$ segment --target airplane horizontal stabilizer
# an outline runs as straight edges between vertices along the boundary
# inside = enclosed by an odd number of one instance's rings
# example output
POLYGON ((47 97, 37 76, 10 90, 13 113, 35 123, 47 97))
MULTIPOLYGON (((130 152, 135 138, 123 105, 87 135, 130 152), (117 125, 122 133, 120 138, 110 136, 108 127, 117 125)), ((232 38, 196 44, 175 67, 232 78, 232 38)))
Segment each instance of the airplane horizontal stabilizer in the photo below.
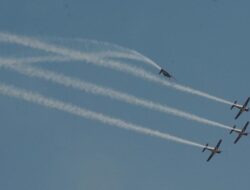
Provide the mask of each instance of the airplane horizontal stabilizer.
POLYGON ((236 125, 234 125, 232 131, 231 129, 230 133, 231 135, 234 130, 235 132, 236 125))
POLYGON ((207 145, 203 148, 202 152, 205 152, 206 148, 207 150, 208 144, 205 144, 207 145))
POLYGON ((234 101, 234 103, 231 107, 231 110, 234 108, 237 103, 237 101, 234 101))

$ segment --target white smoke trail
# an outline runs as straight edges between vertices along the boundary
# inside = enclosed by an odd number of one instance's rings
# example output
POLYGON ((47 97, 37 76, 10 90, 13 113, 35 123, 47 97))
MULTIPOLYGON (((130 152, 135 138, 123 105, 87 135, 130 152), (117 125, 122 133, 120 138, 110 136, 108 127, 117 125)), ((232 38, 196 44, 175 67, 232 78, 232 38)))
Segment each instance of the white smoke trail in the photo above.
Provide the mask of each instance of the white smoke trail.
POLYGON ((29 102, 35 103, 43 106, 55 109, 69 113, 78 116, 92 120, 98 121, 102 123, 111 125, 116 127, 134 131, 139 133, 156 137, 167 140, 170 140, 175 142, 192 146, 202 148, 204 147, 204 145, 187 140, 174 136, 154 130, 150 129, 124 121, 119 119, 104 115, 104 114, 93 112, 83 108, 67 103, 53 99, 48 98, 41 95, 37 93, 30 92, 25 90, 16 88, 16 87, 0 83, 0 92, 1 94, 21 99, 26 101, 29 102))
POLYGON ((79 61, 84 60, 90 63, 98 65, 128 73, 137 77, 140 77, 147 80, 161 84, 165 86, 171 87, 180 91, 188 93, 199 96, 225 104, 232 105, 233 103, 229 101, 225 100, 198 90, 193 89, 190 87, 185 86, 172 82, 166 81, 168 80, 163 80, 155 75, 140 68, 120 63, 120 62, 108 60, 102 60, 95 56, 65 48, 46 43, 27 37, 19 36, 6 33, 0 33, 0 41, 4 42, 20 44, 33 48, 38 49, 45 51, 59 54, 79 61))
MULTIPOLYGON (((71 87, 80 90, 90 93, 96 94, 109 97, 117 100, 125 102, 130 104, 137 105, 150 109, 169 114, 179 117, 198 122, 204 124, 218 127, 231 130, 233 128, 226 125, 200 117, 199 116, 170 107, 166 105, 162 105, 159 103, 153 102, 149 100, 135 97, 129 94, 124 93, 105 87, 100 86, 87 82, 60 74, 46 70, 41 69, 37 69, 31 66, 27 67, 19 64, 26 63, 32 63, 40 61, 45 61, 43 60, 49 61, 49 57, 37 57, 35 58, 27 58, 23 60, 19 60, 11 59, 8 62, 8 59, 0 59, 0 66, 3 66, 28 76, 41 78, 59 84, 63 85, 67 87, 71 87)), ((56 60, 56 56, 52 59, 52 60, 56 60)))
POLYGON ((100 58, 110 57, 113 58, 121 58, 134 60, 141 61, 144 63, 148 64, 155 67, 156 69, 161 70, 161 67, 156 63, 150 59, 137 52, 133 50, 131 50, 131 53, 118 52, 114 51, 108 51, 93 53, 89 53, 90 55, 93 54, 93 56, 98 56, 100 58))
POLYGON ((113 51, 100 51, 102 52, 89 53, 89 55, 96 56, 98 56, 100 58, 119 58, 135 60, 144 62, 145 64, 145 59, 141 56, 139 56, 135 54, 121 52, 113 51))
POLYGON ((138 52, 132 49, 130 49, 114 44, 113 44, 106 42, 102 42, 94 40, 78 39, 71 39, 59 38, 61 43, 76 42, 83 44, 90 44, 99 47, 104 47, 105 51, 98 51, 94 53, 96 57, 96 55, 104 57, 118 58, 122 58, 135 60, 145 62, 143 63, 151 65, 153 66, 159 70, 162 68, 156 63, 152 60, 138 52))
POLYGON ((148 63, 152 65, 158 69, 159 70, 161 70, 161 67, 159 65, 149 58, 134 50, 132 50, 132 53, 139 56, 141 59, 139 60, 146 62, 144 63, 148 63))

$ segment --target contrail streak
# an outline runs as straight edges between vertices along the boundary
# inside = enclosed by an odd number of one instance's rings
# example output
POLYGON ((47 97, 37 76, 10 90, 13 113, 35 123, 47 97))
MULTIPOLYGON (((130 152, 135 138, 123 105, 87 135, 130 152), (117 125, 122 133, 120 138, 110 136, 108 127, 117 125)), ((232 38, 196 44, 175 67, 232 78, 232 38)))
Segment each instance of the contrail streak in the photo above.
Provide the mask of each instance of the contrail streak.
POLYGON ((99 57, 103 56, 102 57, 121 58, 130 59, 145 62, 143 63, 151 65, 153 66, 159 70, 162 68, 156 63, 152 60, 145 56, 135 50, 127 48, 114 44, 113 44, 106 42, 102 42, 94 40, 90 40, 75 38, 77 39, 71 39, 59 38, 60 40, 60 42, 67 43, 70 41, 71 42, 79 42, 83 44, 89 45, 93 45, 100 47, 104 47, 105 50, 100 51, 96 51, 94 54, 99 56, 99 57))
MULTIPOLYGON (((131 104, 141 106, 153 110, 161 112, 194 121, 204 124, 218 127, 231 130, 233 128, 226 125, 200 117, 196 115, 186 112, 164 105, 146 99, 138 98, 132 95, 124 93, 105 87, 100 86, 87 82, 60 74, 51 71, 40 69, 34 67, 28 66, 23 66, 22 63, 32 63, 42 61, 49 61, 49 57, 37 57, 33 58, 27 58, 18 60, 12 59, 0 59, 0 66, 6 67, 28 76, 31 77, 36 77, 44 79, 59 84, 63 85, 67 87, 71 87, 79 90, 108 97, 114 99, 131 104)), ((52 60, 56 60, 56 57, 52 58, 52 60)))
POLYGON ((104 115, 104 114, 93 112, 83 108, 67 103, 53 99, 48 98, 37 93, 30 92, 22 89, 16 88, 16 87, 0 83, 0 92, 1 94, 21 99, 26 101, 29 102, 35 103, 43 106, 55 109, 69 113, 78 116, 88 119, 98 121, 102 123, 111 125, 116 127, 134 131, 139 133, 156 137, 166 140, 170 140, 175 142, 192 146, 202 148, 204 147, 204 145, 187 140, 158 131, 147 128, 124 121, 119 119, 104 115))
POLYGON ((92 56, 98 56, 100 58, 110 57, 113 58, 121 58, 135 60, 140 61, 144 63, 148 64, 155 67, 156 69, 161 70, 161 67, 153 61, 150 59, 137 52, 133 50, 132 49, 130 53, 119 52, 115 51, 105 51, 103 52, 89 53, 90 56, 92 53, 92 56))
POLYGON ((90 63, 121 71, 147 80, 153 82, 155 82, 168 87, 171 87, 177 90, 184 92, 202 97, 222 103, 232 105, 233 103, 229 101, 225 100, 198 90, 192 89, 191 87, 185 86, 172 82, 166 81, 168 80, 163 80, 155 75, 140 68, 128 65, 124 63, 123 64, 117 61, 103 60, 93 55, 92 56, 86 53, 69 49, 63 47, 57 46, 40 41, 32 38, 14 35, 6 33, 0 33, 0 41, 4 42, 20 44, 33 48, 43 50, 43 51, 56 53, 79 61, 84 60, 90 63))

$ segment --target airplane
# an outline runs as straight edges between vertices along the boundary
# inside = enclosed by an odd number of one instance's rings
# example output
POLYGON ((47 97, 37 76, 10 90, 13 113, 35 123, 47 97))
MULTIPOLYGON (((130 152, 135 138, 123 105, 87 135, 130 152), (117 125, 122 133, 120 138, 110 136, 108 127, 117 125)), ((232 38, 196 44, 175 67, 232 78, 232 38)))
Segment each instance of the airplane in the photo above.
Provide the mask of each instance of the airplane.
POLYGON ((244 112, 248 112, 249 111, 249 107, 248 109, 247 106, 250 100, 250 97, 248 97, 248 98, 244 104, 242 105, 237 104, 237 102, 236 100, 232 106, 231 105, 231 110, 234 108, 238 108, 240 110, 236 116, 235 119, 236 119, 244 112))
POLYGON ((238 136, 234 142, 234 144, 236 144, 242 136, 247 136, 248 135, 248 131, 247 133, 246 130, 249 124, 249 120, 241 130, 236 128, 236 126, 234 126, 232 130, 230 132, 231 135, 233 131, 234 132, 238 133, 238 136))
POLYGON ((219 148, 220 145, 222 141, 222 140, 221 138, 215 147, 212 147, 208 146, 208 145, 207 143, 202 152, 205 152, 203 151, 207 150, 211 151, 211 153, 207 160, 207 162, 211 160, 212 157, 216 154, 220 154, 222 152, 219 148))
POLYGON ((166 77, 170 79, 171 78, 173 78, 173 76, 165 70, 163 69, 161 69, 159 73, 160 74, 162 74, 166 77))

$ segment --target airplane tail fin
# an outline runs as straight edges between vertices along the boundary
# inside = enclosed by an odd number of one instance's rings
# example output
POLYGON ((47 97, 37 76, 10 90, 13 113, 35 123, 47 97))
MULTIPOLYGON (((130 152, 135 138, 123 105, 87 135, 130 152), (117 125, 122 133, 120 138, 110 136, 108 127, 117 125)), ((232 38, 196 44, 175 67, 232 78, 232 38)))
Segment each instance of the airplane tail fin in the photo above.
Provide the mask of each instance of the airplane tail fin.
POLYGON ((162 68, 159 73, 160 75, 162 72, 162 68))
POLYGON ((234 101, 234 103, 231 107, 231 110, 234 108, 237 103, 237 101, 234 101))
POLYGON ((231 135, 233 131, 234 131, 236 127, 236 125, 234 125, 232 131, 231 129, 230 133, 231 135))
POLYGON ((205 152, 206 148, 207 150, 208 144, 205 144, 207 145, 203 148, 202 152, 205 152))

